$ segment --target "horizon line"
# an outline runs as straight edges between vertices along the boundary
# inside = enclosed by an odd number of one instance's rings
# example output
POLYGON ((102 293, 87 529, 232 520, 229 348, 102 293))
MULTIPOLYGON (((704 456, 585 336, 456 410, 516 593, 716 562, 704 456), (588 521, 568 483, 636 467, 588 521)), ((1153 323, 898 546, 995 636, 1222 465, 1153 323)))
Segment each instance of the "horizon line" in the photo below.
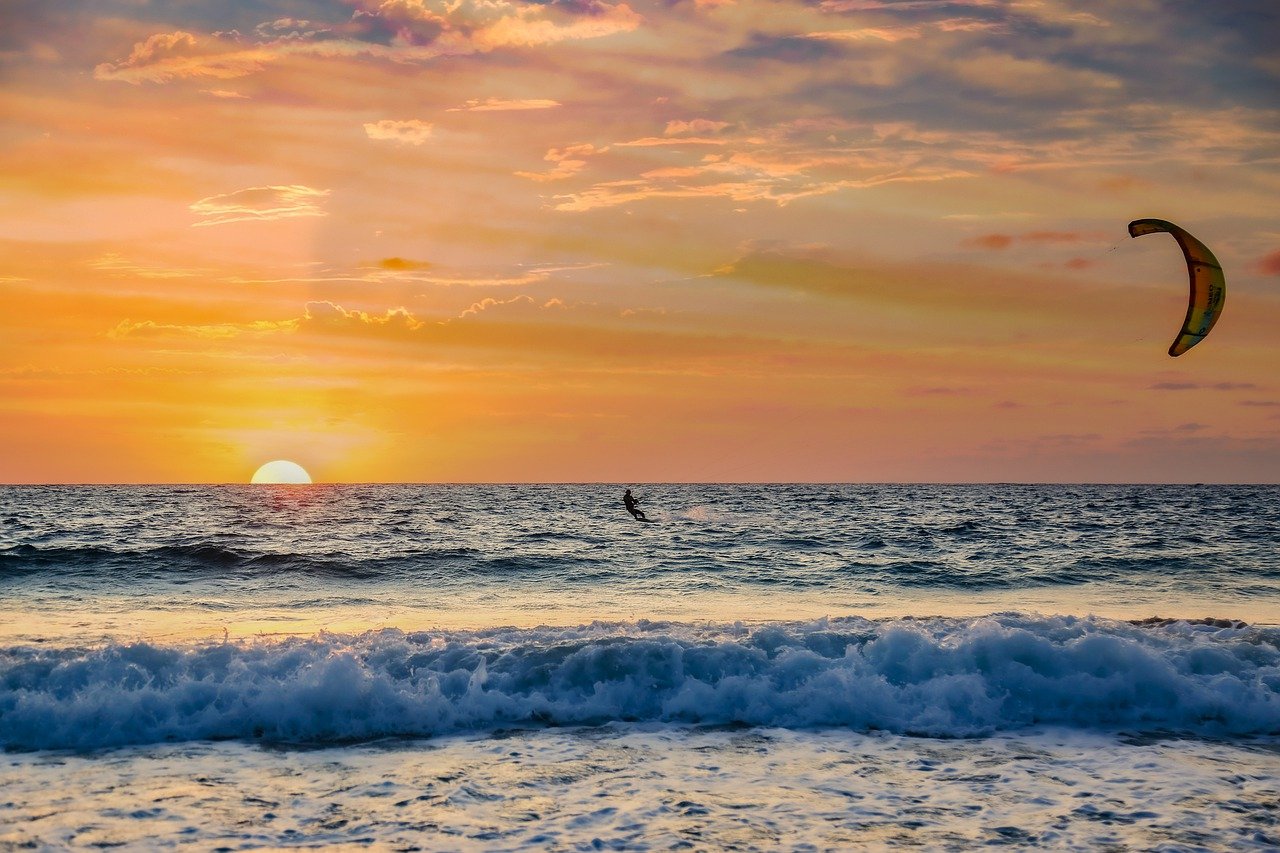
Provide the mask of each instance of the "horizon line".
POLYGON ((913 481, 866 481, 702 480, 658 481, 632 480, 500 481, 347 481, 299 483, 254 483, 242 481, 98 482, 0 482, 0 488, 101 487, 216 487, 239 486, 301 488, 315 487, 382 486, 617 486, 635 485, 656 486, 1187 486, 1194 487, 1217 486, 1248 486, 1253 487, 1280 486, 1280 481, 994 481, 913 481))

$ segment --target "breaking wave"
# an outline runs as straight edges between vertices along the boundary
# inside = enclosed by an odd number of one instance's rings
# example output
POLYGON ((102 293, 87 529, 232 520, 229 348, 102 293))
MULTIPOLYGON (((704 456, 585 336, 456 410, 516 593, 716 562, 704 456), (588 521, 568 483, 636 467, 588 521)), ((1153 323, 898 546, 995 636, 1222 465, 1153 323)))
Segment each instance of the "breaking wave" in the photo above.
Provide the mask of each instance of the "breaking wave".
POLYGON ((1037 725, 1221 735, 1280 734, 1280 629, 1181 622, 1139 625, 1100 619, 1000 614, 977 619, 821 620, 812 622, 706 626, 644 621, 555 628, 412 632, 392 631, 193 645, 115 644, 92 648, 11 647, 0 650, 0 745, 9 750, 84 749, 174 741, 234 739, 321 744, 391 736, 425 736, 517 726, 589 725, 623 721, 800 728, 831 726, 919 735, 967 737, 1037 725))

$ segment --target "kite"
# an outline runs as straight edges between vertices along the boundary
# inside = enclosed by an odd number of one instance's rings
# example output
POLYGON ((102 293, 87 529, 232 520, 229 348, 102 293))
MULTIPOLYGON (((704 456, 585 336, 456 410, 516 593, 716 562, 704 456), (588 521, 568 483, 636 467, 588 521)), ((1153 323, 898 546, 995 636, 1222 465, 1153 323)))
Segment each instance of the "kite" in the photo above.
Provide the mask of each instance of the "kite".
POLYGON ((1181 355, 1205 338, 1218 319, 1225 301, 1226 283, 1222 268, 1215 256, 1206 246, 1179 226, 1161 219, 1141 219, 1130 222, 1127 228, 1132 238, 1158 232, 1170 232, 1181 248, 1187 264, 1190 281, 1189 304, 1182 328, 1169 349, 1169 355, 1175 357, 1181 355))

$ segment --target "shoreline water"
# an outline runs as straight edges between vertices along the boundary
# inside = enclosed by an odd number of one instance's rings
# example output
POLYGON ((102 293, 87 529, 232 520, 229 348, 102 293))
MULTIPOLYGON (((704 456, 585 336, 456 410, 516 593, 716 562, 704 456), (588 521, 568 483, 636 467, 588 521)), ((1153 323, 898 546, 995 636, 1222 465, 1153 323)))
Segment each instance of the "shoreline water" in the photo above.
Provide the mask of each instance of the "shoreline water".
POLYGON ((1272 850, 1280 843, 1280 776, 1276 770, 1280 739, 1222 741, 1168 737, 1144 738, 1049 728, 970 739, 939 739, 833 729, 710 728, 613 723, 606 726, 453 735, 425 741, 387 740, 321 748, 229 742, 129 747, 91 753, 30 753, 1 755, 0 846, 45 848, 195 846, 205 849, 303 847, 486 851, 709 849, 776 850, 898 849, 967 850, 977 846, 1056 849, 1272 850))

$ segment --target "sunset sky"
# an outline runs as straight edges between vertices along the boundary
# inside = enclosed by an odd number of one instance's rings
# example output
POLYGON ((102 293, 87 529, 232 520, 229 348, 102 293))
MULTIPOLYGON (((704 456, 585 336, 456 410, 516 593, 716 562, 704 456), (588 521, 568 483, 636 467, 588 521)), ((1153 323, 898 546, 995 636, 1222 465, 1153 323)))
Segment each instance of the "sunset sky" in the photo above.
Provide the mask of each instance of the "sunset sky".
POLYGON ((1280 32, 1275 1, 739 0, 451 0, 224 2, 5 0, 0 28, 0 482, 246 482, 263 461, 291 458, 320 482, 415 481, 1280 481, 1280 32), (1227 272, 1228 305, 1209 339, 1176 360, 1166 354, 1187 309, 1187 272, 1175 242, 1163 233, 1130 240, 1124 227, 1139 216, 1174 220, 1212 247, 1227 272))

